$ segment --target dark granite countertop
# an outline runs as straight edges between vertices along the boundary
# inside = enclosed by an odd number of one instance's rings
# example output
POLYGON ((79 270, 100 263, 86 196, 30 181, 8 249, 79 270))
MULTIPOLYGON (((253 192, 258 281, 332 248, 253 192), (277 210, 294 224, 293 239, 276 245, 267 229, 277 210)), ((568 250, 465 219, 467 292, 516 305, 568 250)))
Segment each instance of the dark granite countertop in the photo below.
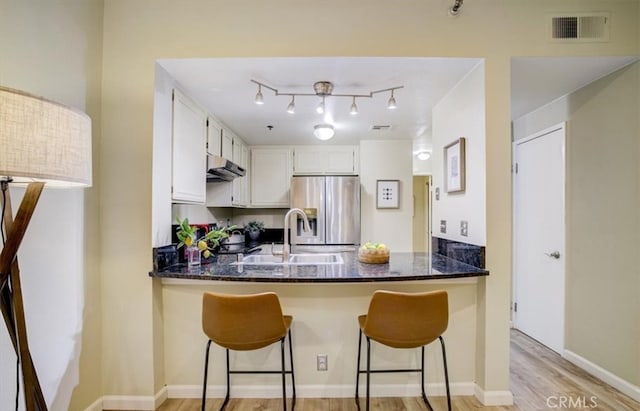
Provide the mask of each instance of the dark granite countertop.
POLYGON ((150 277, 180 279, 236 281, 261 282, 322 283, 398 281, 466 278, 490 275, 489 271, 466 264, 439 254, 419 253, 391 253, 389 264, 369 264, 358 262, 357 252, 340 252, 345 264, 305 265, 258 265, 236 264, 236 255, 219 255, 216 263, 204 264, 190 268, 183 264, 173 265, 159 271, 149 272, 150 277))

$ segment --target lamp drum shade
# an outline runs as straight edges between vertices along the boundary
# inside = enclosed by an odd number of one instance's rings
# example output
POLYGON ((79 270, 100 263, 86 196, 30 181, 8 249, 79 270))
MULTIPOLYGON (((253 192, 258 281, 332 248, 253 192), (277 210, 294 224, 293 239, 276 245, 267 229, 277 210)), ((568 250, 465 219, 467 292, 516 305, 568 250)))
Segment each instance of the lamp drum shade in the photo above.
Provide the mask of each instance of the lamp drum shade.
POLYGON ((91 141, 91 119, 83 112, 55 102, 17 90, 0 87, 0 177, 10 177, 14 183, 27 183, 37 181, 47 182, 47 186, 90 186, 92 182, 91 141))

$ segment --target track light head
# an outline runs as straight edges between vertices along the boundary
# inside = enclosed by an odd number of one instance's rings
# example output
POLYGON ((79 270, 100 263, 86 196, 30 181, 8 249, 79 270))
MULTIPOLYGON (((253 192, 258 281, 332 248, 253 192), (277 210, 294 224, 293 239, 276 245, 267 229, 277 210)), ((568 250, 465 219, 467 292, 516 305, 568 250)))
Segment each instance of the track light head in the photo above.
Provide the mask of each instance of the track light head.
POLYGON ((350 109, 350 114, 353 115, 357 115, 358 113, 358 108, 355 101, 355 97, 353 97, 353 100, 350 109))
POLYGON ((287 112, 291 114, 294 114, 295 112, 295 96, 292 96, 292 99, 287 108, 287 112))
POLYGON ((394 97, 394 90, 391 90, 391 95, 388 101, 388 106, 387 104, 388 109, 396 109, 397 107, 396 101, 394 97))
POLYGON ((319 114, 323 114, 325 111, 325 98, 324 95, 321 101, 318 106, 317 105, 316 112, 319 114))
POLYGON ((264 104, 263 95, 261 90, 261 86, 262 85, 258 84, 258 91, 255 98, 255 103, 259 105, 260 105, 264 104))

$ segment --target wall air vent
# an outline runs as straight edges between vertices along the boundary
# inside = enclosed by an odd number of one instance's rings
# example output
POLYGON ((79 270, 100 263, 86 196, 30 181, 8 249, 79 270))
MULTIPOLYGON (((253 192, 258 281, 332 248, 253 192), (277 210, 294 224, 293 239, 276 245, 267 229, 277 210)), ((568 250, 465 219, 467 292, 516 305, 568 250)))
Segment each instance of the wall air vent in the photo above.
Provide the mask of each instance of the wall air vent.
POLYGON ((574 13, 572 14, 566 14, 550 16, 549 25, 549 40, 556 42, 560 41, 564 42, 568 41, 573 42, 603 42, 609 40, 609 30, 610 22, 609 13, 574 13))
POLYGON ((391 130, 392 126, 390 125, 371 125, 370 130, 373 131, 386 131, 391 130))

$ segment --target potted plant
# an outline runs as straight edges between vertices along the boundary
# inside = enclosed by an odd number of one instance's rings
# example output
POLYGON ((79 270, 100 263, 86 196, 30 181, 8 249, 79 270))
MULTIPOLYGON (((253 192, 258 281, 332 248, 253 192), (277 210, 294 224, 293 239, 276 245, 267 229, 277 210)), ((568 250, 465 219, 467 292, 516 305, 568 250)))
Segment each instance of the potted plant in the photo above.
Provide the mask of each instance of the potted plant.
POLYGON ((257 241, 259 238, 260 232, 261 232, 265 231, 264 224, 262 221, 255 221, 255 220, 247 223, 244 227, 244 232, 247 233, 252 241, 257 241))
POLYGON ((200 255, 206 259, 211 257, 213 249, 217 248, 222 240, 229 237, 229 233, 238 227, 235 226, 225 227, 208 231, 206 234, 196 239, 197 228, 190 225, 187 218, 181 220, 177 218, 178 226, 176 230, 176 234, 179 241, 177 248, 184 246, 187 250, 186 253, 188 257, 187 260, 190 264, 195 265, 199 264, 200 260, 200 255))

